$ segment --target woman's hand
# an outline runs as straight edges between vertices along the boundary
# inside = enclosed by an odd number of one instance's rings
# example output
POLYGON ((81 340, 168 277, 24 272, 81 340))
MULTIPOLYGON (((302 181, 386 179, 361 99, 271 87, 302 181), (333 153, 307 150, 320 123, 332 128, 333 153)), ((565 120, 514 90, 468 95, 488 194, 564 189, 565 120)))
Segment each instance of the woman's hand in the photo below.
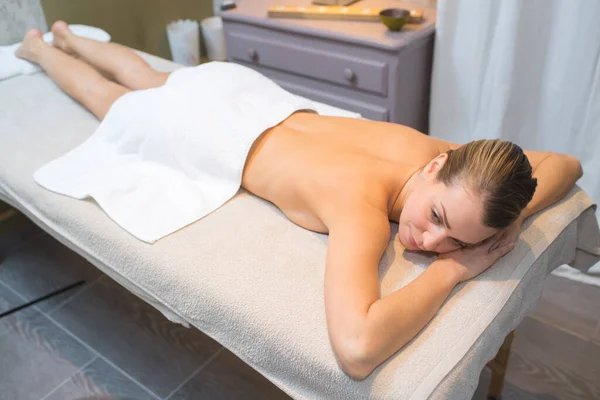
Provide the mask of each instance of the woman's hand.
POLYGON ((508 227, 493 236, 497 238, 493 242, 489 247, 490 252, 509 243, 515 243, 520 233, 523 220, 521 217, 508 227))
POLYGON ((507 234, 507 230, 503 230, 476 246, 456 250, 448 253, 440 254, 439 259, 453 259, 453 265, 456 269, 459 277, 459 282, 468 280, 478 275, 487 269, 492 265, 501 257, 514 248, 514 241, 504 240, 509 237, 513 237, 514 231, 512 230, 507 234), (496 248, 491 250, 492 246, 496 248))

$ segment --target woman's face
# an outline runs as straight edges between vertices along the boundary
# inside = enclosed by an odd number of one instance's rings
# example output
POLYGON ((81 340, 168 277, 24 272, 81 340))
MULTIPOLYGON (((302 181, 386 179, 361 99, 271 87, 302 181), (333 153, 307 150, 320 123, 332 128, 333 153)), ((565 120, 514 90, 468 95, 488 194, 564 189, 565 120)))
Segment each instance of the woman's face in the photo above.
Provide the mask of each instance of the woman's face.
POLYGON ((435 179, 436 173, 446 159, 442 159, 441 164, 430 169, 430 164, 423 170, 424 178, 419 182, 408 196, 402 209, 399 222, 399 238, 402 244, 409 250, 418 250, 442 253, 449 252, 462 247, 476 245, 497 233, 498 229, 487 227, 481 223, 483 212, 483 204, 481 200, 469 192, 461 185, 448 187, 435 179))

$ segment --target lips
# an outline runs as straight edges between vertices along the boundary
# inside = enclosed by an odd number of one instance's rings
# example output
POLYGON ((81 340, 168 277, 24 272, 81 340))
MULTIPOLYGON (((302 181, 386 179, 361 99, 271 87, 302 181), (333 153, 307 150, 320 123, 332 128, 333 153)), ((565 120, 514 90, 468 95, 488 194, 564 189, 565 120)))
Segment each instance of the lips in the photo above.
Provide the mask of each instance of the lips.
POLYGON ((413 236, 409 232, 409 243, 412 247, 416 249, 420 249, 420 248, 417 244, 413 236))

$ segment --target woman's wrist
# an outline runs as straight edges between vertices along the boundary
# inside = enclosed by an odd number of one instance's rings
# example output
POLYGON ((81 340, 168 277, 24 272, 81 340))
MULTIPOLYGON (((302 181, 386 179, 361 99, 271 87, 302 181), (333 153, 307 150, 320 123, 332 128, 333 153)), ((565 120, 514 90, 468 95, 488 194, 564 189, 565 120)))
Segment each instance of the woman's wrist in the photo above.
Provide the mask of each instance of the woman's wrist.
POLYGON ((454 286, 463 281, 463 279, 465 268, 461 265, 451 258, 438 258, 435 263, 444 271, 444 275, 448 280, 450 284, 454 286))
POLYGON ((521 212, 518 218, 517 217, 517 222, 520 224, 522 224, 524 220, 532 214, 530 209, 526 207, 521 212))

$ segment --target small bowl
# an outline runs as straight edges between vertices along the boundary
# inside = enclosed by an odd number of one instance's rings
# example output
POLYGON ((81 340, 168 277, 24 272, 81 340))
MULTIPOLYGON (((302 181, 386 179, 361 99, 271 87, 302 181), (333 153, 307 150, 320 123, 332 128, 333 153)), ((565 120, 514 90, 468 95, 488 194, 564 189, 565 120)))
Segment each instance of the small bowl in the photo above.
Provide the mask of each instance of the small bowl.
POLYGON ((383 24, 387 26, 389 30, 394 31, 398 31, 409 21, 410 17, 410 13, 407 9, 391 8, 382 10, 379 14, 380 18, 383 24))

